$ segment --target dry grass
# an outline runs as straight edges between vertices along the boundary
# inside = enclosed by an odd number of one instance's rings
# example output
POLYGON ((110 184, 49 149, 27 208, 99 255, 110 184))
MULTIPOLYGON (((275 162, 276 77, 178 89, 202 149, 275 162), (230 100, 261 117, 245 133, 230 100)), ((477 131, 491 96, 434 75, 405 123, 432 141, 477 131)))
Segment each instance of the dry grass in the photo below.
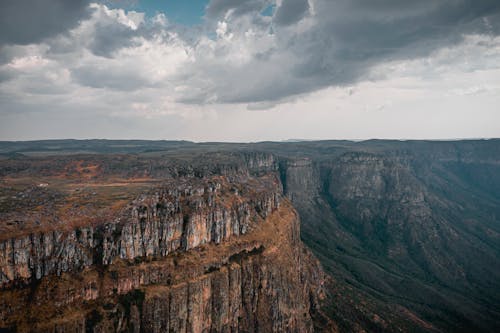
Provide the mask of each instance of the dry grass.
MULTIPOLYGON (((91 225, 113 221, 130 202, 140 194, 159 184, 161 180, 142 178, 129 178, 123 179, 115 177, 106 180, 98 179, 91 180, 92 173, 84 173, 83 177, 64 177, 60 176, 40 177, 3 177, 0 184, 0 240, 26 235, 32 233, 44 232, 52 230, 70 230, 76 227, 91 225)), ((79 164, 78 170, 87 170, 79 164)), ((97 166, 91 166, 91 170, 97 170, 97 166)))

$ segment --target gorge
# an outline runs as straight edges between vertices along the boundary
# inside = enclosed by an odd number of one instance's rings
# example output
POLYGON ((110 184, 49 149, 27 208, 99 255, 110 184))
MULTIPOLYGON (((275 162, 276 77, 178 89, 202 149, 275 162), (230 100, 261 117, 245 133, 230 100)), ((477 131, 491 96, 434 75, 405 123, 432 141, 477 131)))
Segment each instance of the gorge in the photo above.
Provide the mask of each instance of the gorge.
POLYGON ((411 331, 418 332, 494 332, 500 325, 500 286, 500 140, 445 142, 345 141, 239 144, 150 141, 53 141, 0 143, 1 210, 0 263, 0 327, 7 331, 30 332, 348 332, 352 331, 385 332, 411 331))

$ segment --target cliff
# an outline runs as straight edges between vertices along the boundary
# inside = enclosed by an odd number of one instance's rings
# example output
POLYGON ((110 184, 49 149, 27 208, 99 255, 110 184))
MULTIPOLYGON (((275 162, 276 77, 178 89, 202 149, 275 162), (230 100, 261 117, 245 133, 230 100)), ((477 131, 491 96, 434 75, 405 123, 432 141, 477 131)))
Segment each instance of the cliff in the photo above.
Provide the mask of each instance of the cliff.
MULTIPOLYGON (((33 233, 22 237, 7 239, 0 243, 0 282, 6 286, 14 282, 18 283, 24 280, 37 279, 52 274, 59 275, 63 272, 79 270, 94 264, 110 265, 116 258, 132 260, 136 258, 154 256, 165 256, 178 250, 185 251, 209 242, 220 243, 234 236, 245 234, 258 217, 263 218, 279 206, 279 193, 277 188, 269 188, 252 196, 242 197, 237 188, 221 178, 202 182, 191 181, 186 187, 170 185, 164 185, 153 193, 141 195, 128 206, 114 222, 106 223, 94 227, 88 226, 77 228, 67 232, 56 230, 43 233, 33 233)), ((265 186, 260 183, 254 186, 265 186)))
POLYGON ((303 240, 321 261, 327 272, 337 281, 328 289, 335 295, 332 299, 332 316, 342 330, 349 331, 360 329, 371 331, 456 331, 495 332, 500 322, 500 314, 497 309, 500 301, 499 223, 499 178, 498 143, 488 141, 447 143, 399 142, 374 141, 347 145, 323 143, 316 152, 314 145, 303 153, 283 158, 280 162, 280 173, 286 195, 300 214, 303 240))
POLYGON ((500 140, 479 140, 446 142, 373 140, 364 142, 334 141, 284 143, 268 142, 250 144, 107 141, 76 141, 3 143, 4 153, 0 161, 0 327, 20 331, 169 331, 184 327, 188 330, 218 331, 222 322, 239 331, 268 331, 311 330, 353 332, 497 332, 500 325, 500 176, 500 140), (313 256, 303 249, 297 236, 277 237, 279 229, 296 224, 294 207, 300 215, 300 237, 320 261, 328 275, 324 276, 313 256))
POLYGON ((312 332, 314 328, 313 318, 322 318, 322 328, 333 331, 334 325, 319 312, 320 301, 324 296, 325 276, 317 262, 300 241, 298 215, 288 201, 282 197, 280 181, 266 169, 275 162, 268 159, 261 162, 250 160, 262 175, 253 177, 246 173, 231 176, 181 177, 167 181, 142 193, 117 212, 112 220, 77 227, 71 230, 50 230, 2 240, 0 247, 0 264, 2 288, 0 299, 0 327, 19 332, 312 332))

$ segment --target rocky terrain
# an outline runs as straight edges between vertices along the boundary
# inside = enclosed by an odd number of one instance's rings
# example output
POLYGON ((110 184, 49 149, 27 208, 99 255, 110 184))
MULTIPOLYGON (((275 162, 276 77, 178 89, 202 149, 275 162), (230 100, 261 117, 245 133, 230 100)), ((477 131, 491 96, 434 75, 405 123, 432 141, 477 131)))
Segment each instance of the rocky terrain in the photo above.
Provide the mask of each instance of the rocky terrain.
POLYGON ((500 326, 500 140, 441 142, 417 141, 338 141, 238 144, 149 141, 59 141, 0 143, 0 265, 1 269, 0 326, 13 331, 187 331, 260 331, 305 332, 309 331, 372 332, 497 332, 500 326), (326 271, 302 244, 301 240, 311 249, 326 271))
MULTIPOLYGON (((133 181, 114 171, 112 178, 105 170, 106 161, 98 165, 84 159, 79 165, 81 175, 68 173, 73 161, 53 161, 58 167, 48 169, 41 180, 25 176, 33 171, 20 167, 4 177, 4 188, 9 193, 18 191, 23 199, 15 206, 11 196, 3 196, 2 225, 5 229, 0 244, 0 326, 7 330, 21 332, 252 332, 312 332, 315 327, 332 332, 335 327, 319 310, 321 299, 325 297, 324 285, 327 278, 316 260, 300 242, 298 215, 283 194, 280 182, 274 171, 275 165, 271 155, 239 156, 237 165, 203 170, 191 165, 183 165, 189 172, 179 176, 179 169, 173 166, 161 181, 148 175, 128 193, 129 183, 133 181), (118 195, 134 198, 117 206, 115 200, 102 200, 104 195, 118 195), (77 211, 101 212, 89 220, 77 211), (57 183, 61 170, 66 170, 63 183, 57 183), (23 227, 11 233, 13 223, 23 227), (87 191, 91 187, 91 197, 80 194, 87 191), (312 318, 323 318, 315 323, 312 318), (72 223, 65 223, 66 216, 72 223)), ((46 161, 30 161, 35 165, 46 161)))
POLYGON ((369 142, 353 144, 347 149, 338 143, 330 145, 328 154, 320 144, 299 157, 289 154, 283 163, 282 175, 285 191, 301 215, 303 238, 320 259, 328 272, 337 279, 339 289, 345 280, 347 286, 338 297, 363 299, 354 309, 359 315, 353 317, 351 306, 346 306, 344 301, 336 302, 336 322, 347 329, 359 325, 369 330, 398 331, 400 318, 391 318, 391 314, 401 314, 411 326, 411 330, 432 331, 495 332, 500 325, 500 141, 471 142, 369 142))

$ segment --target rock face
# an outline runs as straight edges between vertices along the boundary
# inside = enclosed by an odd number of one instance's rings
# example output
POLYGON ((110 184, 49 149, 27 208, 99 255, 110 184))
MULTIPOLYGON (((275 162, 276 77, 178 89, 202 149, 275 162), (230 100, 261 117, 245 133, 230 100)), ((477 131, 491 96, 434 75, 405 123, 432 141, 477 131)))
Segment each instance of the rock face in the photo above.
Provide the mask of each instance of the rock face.
POLYGON ((94 227, 82 227, 68 232, 52 231, 47 233, 31 234, 21 238, 9 239, 0 243, 0 282, 4 285, 22 280, 37 279, 47 275, 80 270, 95 264, 109 265, 117 258, 132 260, 136 258, 155 256, 165 256, 178 250, 185 251, 210 242, 218 244, 234 236, 246 233, 258 217, 264 218, 279 206, 279 189, 270 187, 266 192, 257 193, 250 198, 239 195, 236 189, 215 180, 182 188, 161 188, 150 194, 141 196, 114 222, 94 227), (224 203, 220 200, 224 195, 229 198, 224 203), (221 194, 220 192, 234 193, 234 195, 221 194))
POLYGON ((413 331, 496 331, 500 323, 500 313, 496 310, 500 305, 500 250, 499 245, 500 167, 497 142, 436 143, 414 142, 402 143, 380 142, 347 145, 326 143, 315 153, 314 145, 302 156, 296 153, 280 162, 280 172, 286 194, 300 214, 302 222, 302 238, 320 259, 328 272, 340 282, 333 288, 338 294, 334 302, 334 320, 348 331, 358 329, 390 331, 406 330, 413 331), (363 298, 363 302, 353 306, 344 300, 363 298), (342 292, 342 280, 355 288, 345 287, 342 292))
POLYGON ((55 142, 1 143, 0 179, 0 329, 15 331, 61 332, 272 331, 333 331, 351 332, 497 332, 500 324, 500 139, 452 142, 400 141, 339 141, 239 144, 171 142, 60 141, 55 142), (301 216, 301 238, 318 258, 328 274, 328 279, 298 238, 297 217, 290 201, 301 216), (57 157, 27 157, 26 151, 42 156, 55 150, 57 157), (83 150, 96 154, 77 155, 83 150))
POLYGON ((281 173, 284 190, 287 196, 294 202, 300 203, 306 201, 314 200, 315 197, 319 196, 320 188, 321 187, 318 169, 313 165, 313 161, 308 158, 299 158, 297 159, 292 159, 283 161, 281 167, 281 173))
MULTIPOLYGON (((280 182, 272 173, 258 177, 228 178, 224 176, 194 178, 180 178, 141 194, 112 221, 67 231, 51 231, 3 241, 0 246, 0 261, 2 288, 0 299, 0 327, 20 332, 312 332, 314 328, 313 317, 321 316, 319 306, 326 278, 318 263, 300 242, 298 215, 288 201, 282 198, 280 182)), ((272 159, 254 159, 251 166, 266 170, 275 163, 272 159)), ((334 326, 327 322, 327 330, 334 330, 334 326)))

